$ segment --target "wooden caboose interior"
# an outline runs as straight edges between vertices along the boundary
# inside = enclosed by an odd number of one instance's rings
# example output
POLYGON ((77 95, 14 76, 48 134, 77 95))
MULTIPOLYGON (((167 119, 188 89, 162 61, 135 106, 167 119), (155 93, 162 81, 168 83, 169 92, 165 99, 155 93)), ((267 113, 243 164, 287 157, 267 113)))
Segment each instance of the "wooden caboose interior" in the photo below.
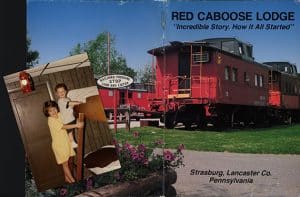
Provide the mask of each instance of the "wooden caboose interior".
MULTIPOLYGON (((9 95, 12 107, 24 146, 27 158, 29 162, 35 182, 39 191, 41 191, 63 185, 65 182, 62 167, 57 164, 51 146, 51 138, 49 128, 47 124, 47 118, 43 115, 42 108, 44 102, 48 100, 55 100, 54 87, 59 83, 65 83, 69 90, 86 88, 87 87, 94 87, 98 95, 98 93, 93 74, 87 54, 86 53, 68 57, 63 59, 26 70, 31 76, 35 87, 34 91, 25 94, 20 90, 19 72, 4 77, 5 82, 9 95)), ((102 119, 102 121, 92 120, 85 118, 84 140, 83 155, 87 155, 96 151, 107 145, 112 145, 112 137, 107 124, 106 119, 102 119)), ((98 96, 97 102, 99 102, 102 109, 97 108, 96 110, 100 110, 105 118, 102 104, 98 96)), ((91 175, 88 171, 83 171, 86 176, 91 175)), ((98 159, 102 160, 106 158, 100 156, 98 159)))

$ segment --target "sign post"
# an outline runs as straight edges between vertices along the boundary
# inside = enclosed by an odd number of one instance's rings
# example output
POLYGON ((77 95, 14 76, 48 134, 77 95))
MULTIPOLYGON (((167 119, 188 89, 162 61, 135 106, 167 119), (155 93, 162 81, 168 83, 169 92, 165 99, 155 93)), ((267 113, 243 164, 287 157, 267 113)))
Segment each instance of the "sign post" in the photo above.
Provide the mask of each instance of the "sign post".
POLYGON ((114 105, 113 103, 114 109, 114 114, 113 112, 114 116, 114 131, 117 132, 117 114, 118 116, 117 111, 117 91, 115 88, 113 92, 114 96, 114 103, 113 101, 114 105))
POLYGON ((102 77, 97 80, 97 84, 105 88, 114 89, 113 93, 114 95, 114 131, 117 132, 117 91, 116 89, 129 86, 130 85, 133 83, 133 79, 131 77, 123 75, 107 75, 102 77))

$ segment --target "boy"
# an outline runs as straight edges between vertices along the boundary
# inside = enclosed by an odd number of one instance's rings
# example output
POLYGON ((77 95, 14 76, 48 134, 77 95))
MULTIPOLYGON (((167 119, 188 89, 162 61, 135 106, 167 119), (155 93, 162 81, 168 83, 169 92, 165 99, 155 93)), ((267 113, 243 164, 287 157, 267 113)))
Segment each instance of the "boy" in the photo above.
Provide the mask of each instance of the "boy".
MULTIPOLYGON (((76 119, 73 114, 73 108, 76 104, 77 105, 81 104, 81 102, 73 101, 69 98, 67 96, 68 89, 64 83, 56 84, 55 91, 58 98, 58 104, 62 119, 63 123, 64 124, 68 125, 72 124, 76 124, 76 119)), ((77 148, 78 146, 74 139, 73 133, 74 129, 67 129, 70 142, 71 142, 73 148, 77 148)))

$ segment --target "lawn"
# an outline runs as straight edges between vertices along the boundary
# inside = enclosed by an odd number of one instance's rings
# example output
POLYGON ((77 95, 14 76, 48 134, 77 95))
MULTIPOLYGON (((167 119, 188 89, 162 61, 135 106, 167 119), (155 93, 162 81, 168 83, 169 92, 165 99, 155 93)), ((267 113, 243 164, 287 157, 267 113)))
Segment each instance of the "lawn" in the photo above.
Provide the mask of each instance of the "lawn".
POLYGON ((120 129, 114 136, 120 141, 127 141, 134 144, 137 144, 141 142, 151 147, 153 146, 153 142, 161 138, 165 143, 165 148, 177 148, 179 144, 184 144, 186 149, 190 150, 203 151, 228 152, 245 153, 256 153, 279 154, 300 154, 300 124, 296 125, 288 126, 278 126, 270 128, 256 129, 232 130, 220 132, 210 131, 190 131, 175 129, 170 130, 166 129, 151 127, 132 128, 130 133, 124 129, 120 129), (136 137, 132 134, 137 131, 140 137, 136 137))

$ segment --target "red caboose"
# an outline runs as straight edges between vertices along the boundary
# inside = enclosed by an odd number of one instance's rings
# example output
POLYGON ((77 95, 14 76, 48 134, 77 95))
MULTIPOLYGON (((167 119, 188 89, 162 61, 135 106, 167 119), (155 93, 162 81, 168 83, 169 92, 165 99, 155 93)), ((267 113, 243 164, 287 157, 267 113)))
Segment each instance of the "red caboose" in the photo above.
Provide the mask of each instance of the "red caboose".
POLYGON ((163 119, 167 128, 172 128, 178 123, 183 123, 187 128, 194 124, 201 127, 210 124, 215 125, 254 124, 267 121, 268 91, 268 73, 271 66, 255 62, 252 53, 252 45, 238 40, 234 38, 216 38, 190 42, 171 42, 169 45, 147 51, 156 57, 156 92, 159 97, 152 104, 152 109, 157 111, 166 112, 163 119))
POLYGON ((293 121, 300 121, 300 115, 299 111, 300 107, 300 79, 297 75, 297 70, 296 66, 287 62, 265 62, 264 64, 270 65, 271 69, 269 72, 269 103, 271 107, 270 114, 271 118, 290 122, 293 121))
POLYGON ((127 113, 130 107, 131 114, 131 118, 139 119, 147 116, 146 112, 150 111, 149 99, 153 99, 154 97, 153 89, 153 85, 149 85, 136 83, 132 83, 129 87, 125 88, 120 88, 115 90, 101 87, 97 87, 102 100, 106 115, 111 120, 113 116, 114 102, 114 92, 116 95, 116 102, 118 110, 119 118, 125 117, 126 111, 127 113))

